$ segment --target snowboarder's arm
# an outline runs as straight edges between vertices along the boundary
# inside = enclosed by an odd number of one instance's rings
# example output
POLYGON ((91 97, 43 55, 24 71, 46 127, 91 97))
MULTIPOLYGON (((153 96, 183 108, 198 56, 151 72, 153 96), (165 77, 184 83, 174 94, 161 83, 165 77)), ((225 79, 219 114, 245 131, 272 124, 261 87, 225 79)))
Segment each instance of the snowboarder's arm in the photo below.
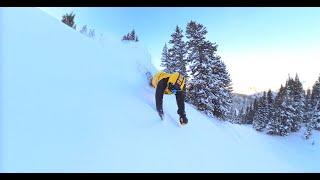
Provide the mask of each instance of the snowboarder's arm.
POLYGON ((156 88, 156 95, 155 93, 156 105, 157 110, 159 113, 163 113, 163 95, 167 85, 167 80, 165 79, 163 79, 159 81, 156 88))
POLYGON ((178 107, 178 111, 177 113, 181 116, 185 116, 185 103, 184 105, 185 97, 185 92, 183 91, 178 91, 176 95, 176 102, 178 107))
POLYGON ((176 101, 178 106, 178 110, 177 112, 180 116, 180 118, 179 119, 181 124, 187 124, 188 122, 188 120, 186 116, 185 109, 185 103, 184 105, 185 97, 185 86, 182 91, 178 91, 178 93, 176 95, 176 101))

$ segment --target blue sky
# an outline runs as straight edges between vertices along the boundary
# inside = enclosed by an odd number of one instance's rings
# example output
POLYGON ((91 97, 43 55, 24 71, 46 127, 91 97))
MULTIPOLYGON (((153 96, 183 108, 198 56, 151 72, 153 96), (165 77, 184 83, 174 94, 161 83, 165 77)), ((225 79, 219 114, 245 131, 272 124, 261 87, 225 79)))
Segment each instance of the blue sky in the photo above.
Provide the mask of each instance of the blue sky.
POLYGON ((251 7, 207 7, 191 8, 183 7, 179 8, 175 7, 110 7, 88 8, 82 7, 70 8, 41 8, 60 20, 64 13, 74 11, 76 14, 76 22, 78 30, 85 24, 95 29, 97 34, 102 33, 107 33, 120 38, 134 28, 139 37, 140 43, 144 44, 151 54, 152 60, 156 67, 159 67, 162 49, 165 43, 169 41, 171 35, 177 24, 185 31, 186 25, 190 20, 194 20, 204 25, 208 29, 207 39, 218 44, 218 54, 226 64, 231 76, 235 92, 243 93, 247 94, 269 89, 277 90, 280 86, 287 78, 289 73, 293 77, 297 72, 305 88, 311 87, 320 74, 320 55, 319 51, 320 43, 320 8, 273 8, 261 7, 257 8, 251 7))

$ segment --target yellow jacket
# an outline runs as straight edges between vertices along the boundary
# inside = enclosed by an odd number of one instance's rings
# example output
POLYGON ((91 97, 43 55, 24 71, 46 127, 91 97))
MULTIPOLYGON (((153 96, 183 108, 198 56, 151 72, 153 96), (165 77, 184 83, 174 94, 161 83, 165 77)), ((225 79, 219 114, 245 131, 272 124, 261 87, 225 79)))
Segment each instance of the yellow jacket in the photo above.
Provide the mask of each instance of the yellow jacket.
POLYGON ((164 93, 167 94, 172 94, 172 93, 168 88, 169 83, 175 84, 177 82, 179 83, 181 91, 182 90, 184 89, 185 82, 185 78, 179 73, 178 72, 171 74, 161 71, 159 71, 153 76, 152 81, 152 85, 155 89, 157 86, 159 81, 165 78, 169 78, 166 89, 165 89, 164 93))

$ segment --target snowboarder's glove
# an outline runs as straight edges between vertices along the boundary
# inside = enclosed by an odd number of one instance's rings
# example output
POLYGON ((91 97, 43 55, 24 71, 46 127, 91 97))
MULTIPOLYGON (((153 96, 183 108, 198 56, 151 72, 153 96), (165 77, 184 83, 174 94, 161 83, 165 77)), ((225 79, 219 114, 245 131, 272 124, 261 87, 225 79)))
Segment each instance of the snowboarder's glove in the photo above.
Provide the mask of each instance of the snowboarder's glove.
POLYGON ((188 123, 188 119, 187 119, 186 115, 182 115, 181 117, 180 115, 179 121, 180 119, 180 124, 182 124, 183 125, 188 123))

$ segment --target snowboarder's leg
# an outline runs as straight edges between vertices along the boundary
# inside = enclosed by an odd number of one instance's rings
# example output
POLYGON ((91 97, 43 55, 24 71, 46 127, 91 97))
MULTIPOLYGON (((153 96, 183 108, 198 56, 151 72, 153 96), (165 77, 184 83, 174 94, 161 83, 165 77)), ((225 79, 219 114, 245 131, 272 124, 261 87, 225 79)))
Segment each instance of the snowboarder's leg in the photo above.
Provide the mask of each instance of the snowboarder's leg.
POLYGON ((163 111, 158 111, 158 113, 162 121, 164 119, 164 115, 163 111))
POLYGON ((178 91, 176 94, 176 100, 178 108, 177 114, 178 113, 180 117, 179 120, 181 124, 186 124, 188 123, 188 119, 187 119, 185 111, 185 107, 184 103, 185 95, 184 91, 178 91))
POLYGON ((166 81, 164 80, 160 80, 156 88, 155 98, 156 104, 156 108, 161 118, 163 118, 163 97, 166 86, 166 81))

